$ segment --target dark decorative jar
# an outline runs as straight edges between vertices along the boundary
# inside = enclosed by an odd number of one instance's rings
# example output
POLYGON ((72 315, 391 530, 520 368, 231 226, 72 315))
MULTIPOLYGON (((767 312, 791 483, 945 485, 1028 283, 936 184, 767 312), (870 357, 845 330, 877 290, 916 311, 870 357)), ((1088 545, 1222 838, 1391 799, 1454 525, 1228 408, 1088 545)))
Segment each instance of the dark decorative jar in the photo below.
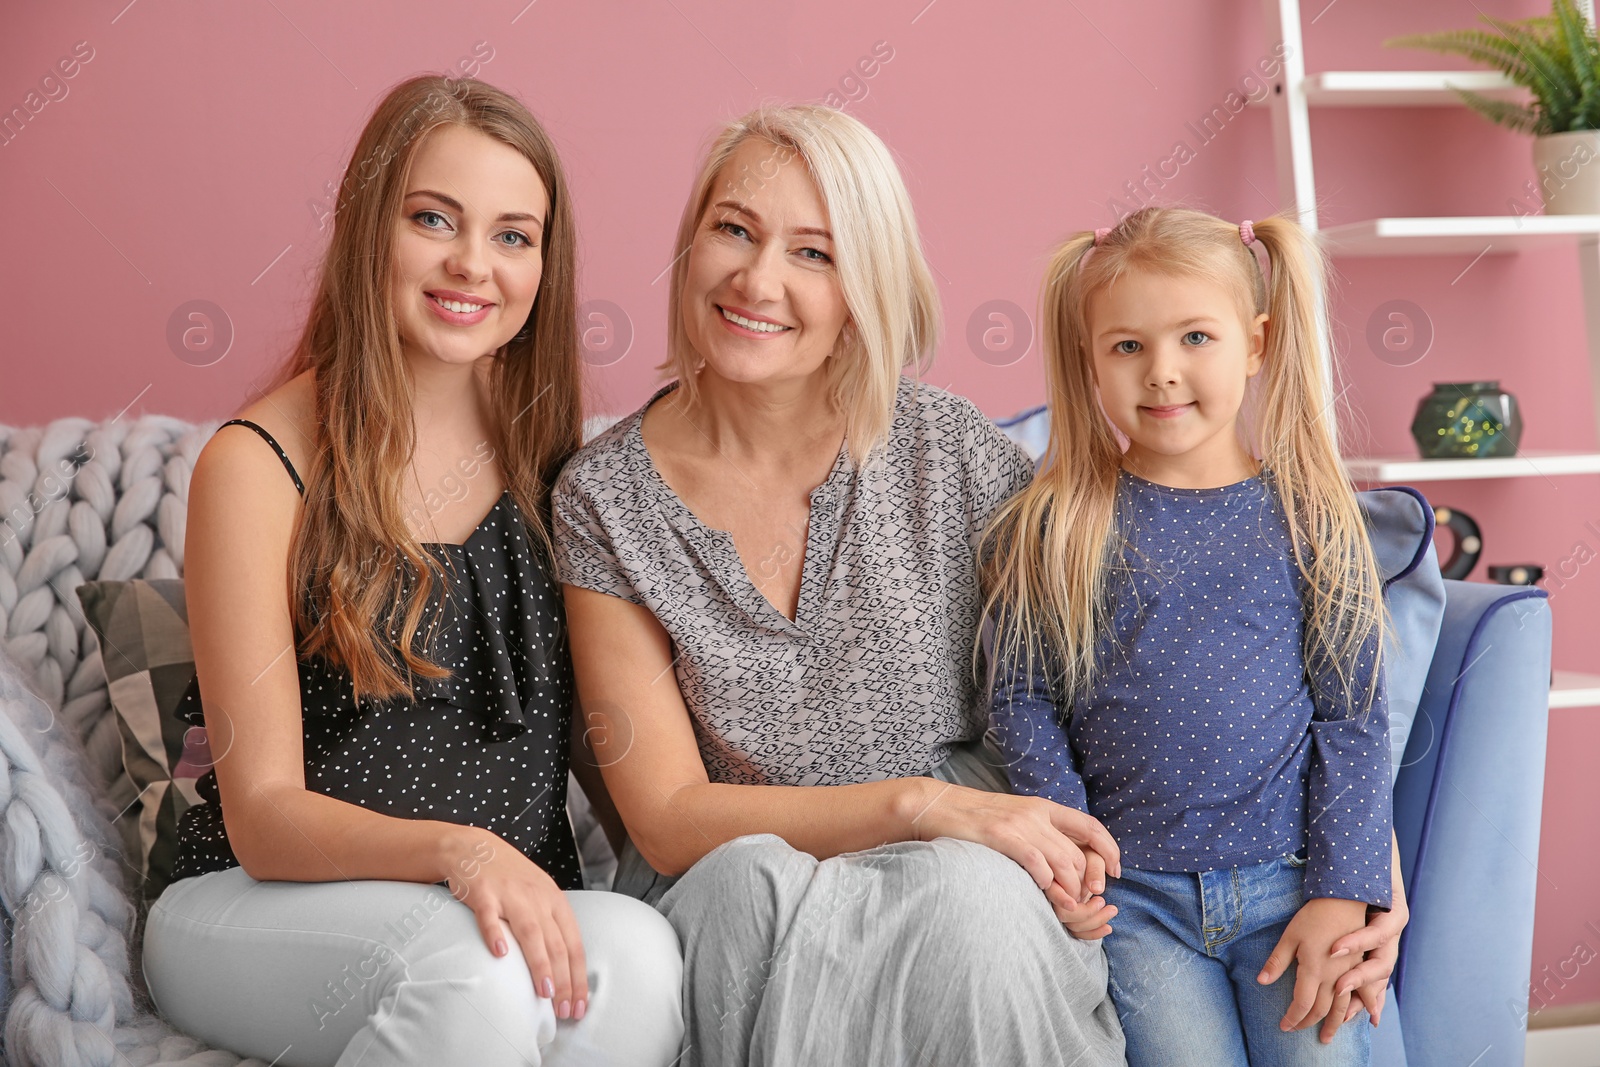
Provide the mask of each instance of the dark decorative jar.
POLYGON ((1491 581, 1502 584, 1520 586, 1532 586, 1541 581, 1545 573, 1545 568, 1537 564, 1516 564, 1512 565, 1492 565, 1488 567, 1488 575, 1491 581))
POLYGON ((1508 457, 1516 454, 1523 426, 1519 406, 1514 396, 1502 390, 1497 380, 1460 383, 1435 383, 1433 391, 1419 402, 1410 430, 1424 459, 1458 459, 1508 457))

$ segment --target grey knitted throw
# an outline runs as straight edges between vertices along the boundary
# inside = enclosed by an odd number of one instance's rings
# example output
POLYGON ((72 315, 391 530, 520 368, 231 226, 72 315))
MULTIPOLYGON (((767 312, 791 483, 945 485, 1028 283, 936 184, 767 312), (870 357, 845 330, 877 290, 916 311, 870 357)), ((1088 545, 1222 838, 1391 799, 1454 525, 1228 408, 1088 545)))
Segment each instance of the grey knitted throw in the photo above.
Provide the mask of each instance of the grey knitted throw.
POLYGON ((0 428, 0 692, 0 898, 13 924, 10 960, 13 989, 5 1020, 6 1058, 15 1067, 102 1067, 161 1064, 225 1067, 241 1060, 175 1032, 154 1016, 129 964, 138 921, 113 819, 137 797, 122 773, 120 745, 98 648, 76 602, 75 588, 85 580, 180 577, 188 478, 198 451, 218 423, 196 425, 157 416, 100 424, 68 418, 34 429, 0 428))

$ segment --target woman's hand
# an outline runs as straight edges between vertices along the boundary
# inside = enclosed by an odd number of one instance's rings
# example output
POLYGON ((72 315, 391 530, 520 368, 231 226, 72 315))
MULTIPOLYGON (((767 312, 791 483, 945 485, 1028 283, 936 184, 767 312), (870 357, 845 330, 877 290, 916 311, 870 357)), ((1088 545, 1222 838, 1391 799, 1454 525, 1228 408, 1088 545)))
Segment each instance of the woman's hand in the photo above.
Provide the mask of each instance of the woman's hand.
POLYGON ((565 894, 542 868, 497 835, 477 828, 466 827, 445 846, 450 854, 448 884, 452 895, 472 909, 484 940, 496 958, 508 954, 507 927, 521 949, 537 993, 551 1000, 558 1019, 583 1019, 587 1009, 588 990, 586 962, 579 929, 565 894))
POLYGON ((1389 911, 1371 909, 1366 927, 1337 940, 1333 947, 1335 952, 1344 951, 1365 954, 1365 959, 1341 978, 1337 988, 1342 993, 1355 993, 1342 1021, 1348 1022, 1365 1006, 1373 1026, 1377 1026, 1381 1017, 1389 978, 1398 960, 1400 936, 1409 920, 1409 910, 1403 894, 1397 894, 1389 911))
POLYGON ((906 779, 916 784, 916 807, 909 810, 915 840, 930 840, 943 836, 971 841, 988 846, 1014 860, 1030 875, 1060 915, 1075 902, 1082 906, 1104 890, 1106 874, 1120 875, 1120 853, 1108 830, 1094 817, 1043 798, 991 792, 927 779, 906 779))
POLYGON ((1388 912, 1370 907, 1367 926, 1334 942, 1333 951, 1365 954, 1365 959, 1341 978, 1337 986, 1342 995, 1354 994, 1339 1021, 1330 1020, 1329 1040, 1340 1023, 1350 1021, 1365 1006, 1373 1027, 1380 1023, 1388 980, 1398 960, 1400 936, 1409 920, 1409 910, 1403 882, 1397 838, 1392 838, 1392 907, 1388 912))

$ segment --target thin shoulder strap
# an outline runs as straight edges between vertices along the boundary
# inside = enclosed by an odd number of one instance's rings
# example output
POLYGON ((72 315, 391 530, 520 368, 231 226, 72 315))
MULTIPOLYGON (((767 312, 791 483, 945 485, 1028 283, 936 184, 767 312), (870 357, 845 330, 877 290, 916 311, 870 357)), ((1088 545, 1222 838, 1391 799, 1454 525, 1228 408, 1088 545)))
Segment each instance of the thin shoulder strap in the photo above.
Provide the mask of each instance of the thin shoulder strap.
POLYGON ((300 494, 304 496, 305 488, 301 479, 284 450, 270 433, 259 425, 251 421, 243 419, 234 419, 222 424, 222 426, 237 424, 249 427, 261 436, 273 449, 277 454, 293 480, 296 487, 300 494))

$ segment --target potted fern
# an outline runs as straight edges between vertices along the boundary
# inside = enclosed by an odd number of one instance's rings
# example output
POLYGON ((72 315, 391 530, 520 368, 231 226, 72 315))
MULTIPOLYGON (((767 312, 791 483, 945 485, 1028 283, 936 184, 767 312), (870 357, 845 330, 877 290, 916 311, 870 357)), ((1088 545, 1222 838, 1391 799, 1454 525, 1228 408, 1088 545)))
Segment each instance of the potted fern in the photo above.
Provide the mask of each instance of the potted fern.
POLYGON ((1403 36, 1386 41, 1385 46, 1416 48, 1463 56, 1501 71, 1533 95, 1528 103, 1493 98, 1456 88, 1464 103, 1493 122, 1535 137, 1533 157, 1547 214, 1600 214, 1600 46, 1594 28, 1578 9, 1574 0, 1552 0, 1552 14, 1519 20, 1506 20, 1480 15, 1492 30, 1474 28, 1403 36))

